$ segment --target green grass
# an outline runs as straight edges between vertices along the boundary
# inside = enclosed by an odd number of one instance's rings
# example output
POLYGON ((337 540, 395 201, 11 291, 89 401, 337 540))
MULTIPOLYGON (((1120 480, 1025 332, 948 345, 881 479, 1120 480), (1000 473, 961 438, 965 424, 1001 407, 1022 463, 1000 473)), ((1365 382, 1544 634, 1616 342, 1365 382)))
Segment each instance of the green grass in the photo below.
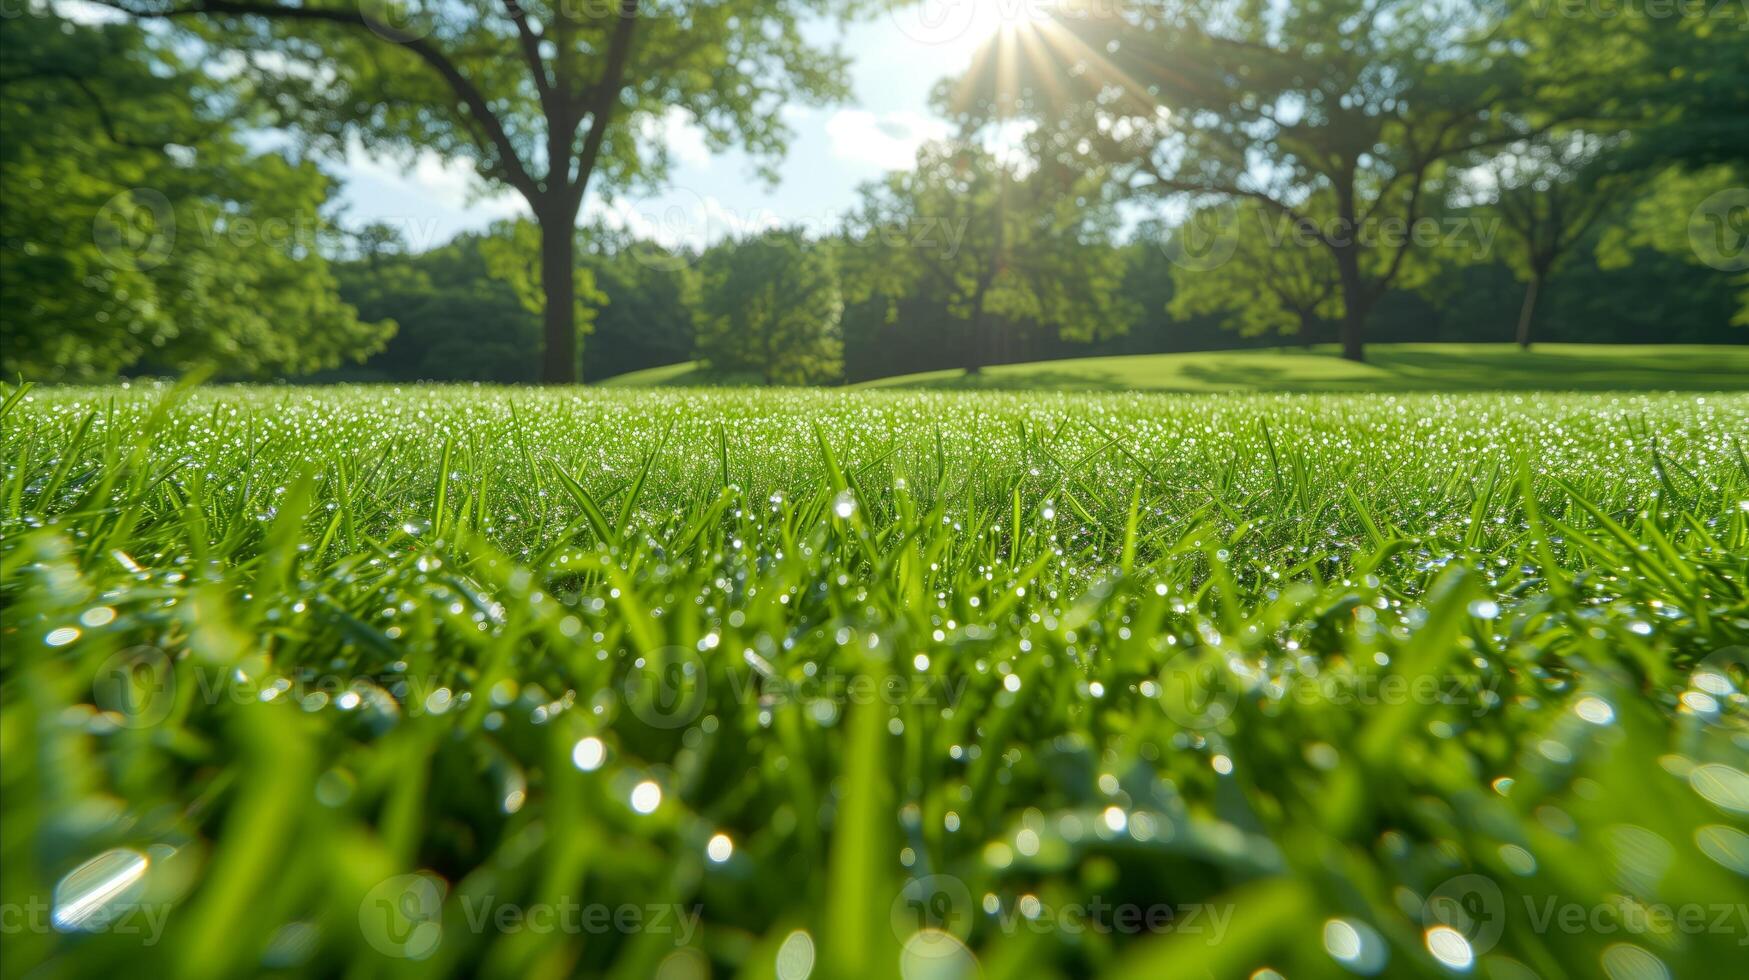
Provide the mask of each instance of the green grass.
POLYGON ((869 381, 863 386, 1026 390, 1140 390, 1186 392, 1240 391, 1365 392, 1525 390, 1661 390, 1684 391, 1749 390, 1749 346, 1671 345, 1667 346, 1550 344, 1534 346, 1529 353, 1507 344, 1369 344, 1364 365, 1340 359, 1334 347, 1296 348, 1082 358, 991 367, 974 376, 955 369, 869 381))
POLYGON ((710 384, 698 361, 688 361, 679 363, 624 373, 604 380, 599 384, 604 387, 616 387, 635 388, 698 385, 710 384))
POLYGON ((1749 397, 1734 394, 1206 396, 1009 393, 138 387, 31 391, 0 409, 0 827, 6 975, 787 977, 1324 976, 1722 976, 1741 960, 1749 857, 1744 660, 1749 640, 1749 397), (1622 908, 1671 910, 1649 929, 1623 930, 1622 908))

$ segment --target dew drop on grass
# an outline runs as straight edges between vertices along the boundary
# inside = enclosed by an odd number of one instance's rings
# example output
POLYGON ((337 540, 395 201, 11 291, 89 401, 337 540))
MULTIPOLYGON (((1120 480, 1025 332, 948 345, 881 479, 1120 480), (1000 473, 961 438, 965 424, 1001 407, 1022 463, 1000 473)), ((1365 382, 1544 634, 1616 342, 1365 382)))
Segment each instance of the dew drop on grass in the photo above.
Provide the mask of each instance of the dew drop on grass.
POLYGON ((1654 954, 1639 946, 1625 943, 1615 943, 1605 949, 1600 959, 1604 974, 1610 980, 1671 980, 1671 974, 1667 966, 1654 954))
POLYGON ((856 512, 856 503, 854 495, 847 490, 837 495, 834 501, 833 510, 838 517, 844 519, 850 518, 856 512))
POLYGON ((1362 975, 1376 974, 1385 966, 1388 956, 1383 940, 1371 926, 1357 920, 1347 919, 1331 919, 1325 923, 1323 931, 1323 944, 1328 954, 1352 972, 1362 975))
POLYGON ((1455 971, 1468 971, 1474 962, 1474 952, 1467 938, 1456 929, 1448 925, 1437 925, 1428 929, 1425 934, 1425 945, 1431 955, 1444 966, 1455 971))
POLYGON ((1468 610, 1473 617, 1485 620, 1491 620, 1497 617, 1500 611, 1499 605, 1492 600, 1480 599, 1469 603, 1468 610))
POLYGON ((577 742, 572 751, 572 759, 577 768, 586 772, 597 770, 602 764, 605 759, 605 747, 602 741, 598 738, 592 736, 584 738, 577 742))
POLYGON ((646 780, 635 785, 630 797, 630 802, 633 809, 642 814, 651 814, 661 805, 662 793, 660 788, 654 781, 646 780))
POLYGON ((1576 702, 1574 708, 1575 713, 1582 719, 1592 724, 1602 726, 1611 724, 1615 718, 1614 710, 1609 703, 1595 696, 1586 696, 1576 702))
POLYGON ((815 947, 811 936, 806 930, 796 930, 788 935, 780 946, 776 955, 775 972, 778 980, 807 980, 811 974, 815 963, 815 947))
POLYGON ((97 855, 63 876, 54 888, 51 922, 61 932, 103 932, 120 916, 130 913, 144 888, 143 880, 150 862, 144 854, 127 848, 115 848, 97 855))
POLYGON ((719 864, 728 861, 733 852, 733 843, 730 837, 726 834, 720 832, 713 835, 708 842, 706 848, 707 855, 711 861, 719 864))

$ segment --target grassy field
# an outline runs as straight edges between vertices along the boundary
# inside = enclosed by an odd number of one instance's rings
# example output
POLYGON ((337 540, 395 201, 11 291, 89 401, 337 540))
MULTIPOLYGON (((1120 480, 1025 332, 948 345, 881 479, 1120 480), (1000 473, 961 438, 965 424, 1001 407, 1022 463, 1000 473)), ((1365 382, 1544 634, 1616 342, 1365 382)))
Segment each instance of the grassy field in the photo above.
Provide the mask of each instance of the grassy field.
POLYGON ((1366 364, 1339 359, 1335 347, 1293 348, 1087 358, 996 366, 969 377, 962 371, 943 371, 881 379, 866 386, 1073 390, 1152 390, 1181 392, 1258 391, 1449 392, 1480 390, 1749 390, 1749 345, 1733 347, 1698 345, 1535 345, 1529 353, 1507 344, 1381 344, 1368 346, 1366 364))
MULTIPOLYGON (((1529 353, 1507 344, 1369 344, 1367 363, 1358 364, 1337 358, 1334 346, 1082 358, 996 366, 971 376, 958 369, 880 379, 856 386, 1014 390, 1210 392, 1245 391, 1328 392, 1370 392, 1528 390, 1749 391, 1749 346, 1537 344, 1529 353)), ((714 380, 693 361, 619 375, 602 383, 611 387, 657 387, 713 384, 714 380)))
POLYGON ((1749 396, 1729 394, 1072 395, 1037 393, 138 387, 10 392, 0 482, 0 867, 6 975, 320 976, 943 977, 1725 976, 1749 939, 1749 784, 1743 667, 1749 655, 1749 396))
POLYGON ((631 372, 606 379, 599 384, 604 387, 625 388, 665 387, 712 384, 711 380, 697 362, 689 361, 631 372))

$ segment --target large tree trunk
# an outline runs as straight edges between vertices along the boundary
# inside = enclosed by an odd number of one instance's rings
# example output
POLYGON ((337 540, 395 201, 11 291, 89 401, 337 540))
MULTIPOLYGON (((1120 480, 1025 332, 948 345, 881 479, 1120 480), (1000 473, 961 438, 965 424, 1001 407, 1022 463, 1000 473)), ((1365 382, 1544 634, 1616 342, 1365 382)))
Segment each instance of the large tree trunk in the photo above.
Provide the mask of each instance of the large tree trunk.
POLYGON ((986 316, 984 300, 988 282, 980 282, 974 301, 974 312, 969 324, 966 348, 964 369, 966 374, 979 374, 985 360, 984 351, 986 328, 986 316))
POLYGON ((1344 312, 1341 328, 1342 357, 1355 362, 1365 362, 1364 330, 1369 304, 1365 297, 1359 269, 1359 255, 1357 246, 1351 244, 1336 250, 1335 256, 1338 269, 1344 312))
POLYGON ((578 329, 575 316, 575 214, 536 213, 541 239, 541 285, 543 296, 543 329, 544 347, 541 366, 541 381, 546 384, 574 384, 578 382, 578 329))
POLYGON ((1540 272, 1533 270, 1527 284, 1516 331, 1516 341, 1521 349, 1528 350, 1531 345, 1531 335, 1533 319, 1543 276, 1540 272))

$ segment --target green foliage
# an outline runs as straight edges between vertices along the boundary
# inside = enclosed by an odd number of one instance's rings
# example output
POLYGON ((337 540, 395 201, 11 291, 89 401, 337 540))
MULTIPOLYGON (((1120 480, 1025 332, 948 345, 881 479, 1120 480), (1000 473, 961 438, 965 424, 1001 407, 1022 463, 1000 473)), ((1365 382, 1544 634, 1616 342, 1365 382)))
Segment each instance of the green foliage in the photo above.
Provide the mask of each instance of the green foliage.
POLYGON ((187 61, 175 47, 131 24, 78 25, 46 8, 9 21, 0 37, 0 126, 8 135, 0 144, 0 275, 6 283, 0 313, 6 336, 2 370, 47 380, 101 379, 122 372, 182 371, 203 363, 233 377, 268 377, 329 367, 377 351, 393 330, 392 323, 363 321, 339 298, 322 248, 335 234, 323 211, 330 181, 311 163, 248 150, 221 81, 187 61))
POLYGON ((847 217, 841 248, 847 290, 853 302, 879 300, 890 323, 904 302, 936 305, 959 324, 966 366, 976 368, 989 358, 989 321, 1048 324, 1063 338, 1087 341, 1123 331, 1130 315, 1117 290, 1125 267, 1120 251, 1111 244, 1116 220, 1102 200, 1102 176, 1052 166, 1025 172, 1019 164, 1003 162, 985 148, 962 142, 938 142, 922 147, 913 170, 896 172, 882 182, 864 186, 859 208, 847 217))
POLYGON ((1736 289, 1739 309, 1732 321, 1737 326, 1749 326, 1749 269, 1729 269, 1749 248, 1749 189, 1743 188, 1744 170, 1722 165, 1686 171, 1673 167, 1657 174, 1634 200, 1626 219, 1603 228, 1598 247, 1599 264, 1607 270, 1630 270, 1639 264, 1636 250, 1648 249, 1682 259, 1692 265, 1707 267, 1709 258, 1725 266, 1716 273, 1736 289), (1709 207, 1710 203, 1723 201, 1723 207, 1709 207))
POLYGON ((689 975, 913 977, 944 962, 987 976, 1344 976, 1344 962, 1388 976, 1483 976, 1725 976, 1740 959, 1743 902, 1749 555, 1749 400, 1741 395, 1195 397, 688 391, 630 393, 453 388, 172 390, 1 392, 0 460, 0 891, 15 915, 0 960, 7 975, 689 975), (536 908, 639 908, 638 928, 563 929, 536 908), (1168 924, 1095 929, 1094 904, 1172 911, 1168 924), (650 907, 679 906, 697 929, 655 928, 650 907))
POLYGON ((1308 344, 1320 338, 1323 322, 1339 319, 1342 311, 1337 268, 1328 251, 1315 242, 1300 242, 1291 220, 1252 200, 1192 214, 1183 227, 1167 234, 1156 225, 1143 231, 1147 237, 1196 233, 1231 236, 1232 254, 1216 264, 1184 263, 1173 267, 1174 292, 1169 309, 1177 318, 1218 314, 1242 336, 1293 336, 1308 344))
POLYGON ((412 381, 430 379, 517 382, 536 380, 535 366, 528 354, 540 344, 540 325, 514 287, 489 275, 486 234, 463 234, 442 247, 411 255, 395 245, 369 247, 359 259, 336 266, 343 297, 367 316, 394 317, 400 326, 395 337, 357 373, 358 378, 412 381))
MULTIPOLYGON (((526 310, 538 316, 544 312, 546 296, 542 280, 541 228, 532 221, 518 219, 496 223, 480 240, 480 249, 489 276, 510 286, 526 310)), ((573 269, 573 320, 580 335, 586 335, 592 330, 594 309, 608 301, 608 297, 596 288, 593 271, 585 266, 573 269)))
POLYGON ((579 261, 597 287, 599 305, 591 313, 594 330, 584 352, 583 369, 586 380, 598 380, 630 371, 676 363, 693 356, 698 306, 698 287, 695 257, 597 226, 582 231, 583 251, 579 261))
POLYGON ((698 126, 711 149, 742 146, 771 173, 769 160, 783 152, 791 132, 780 106, 820 104, 844 93, 844 57, 811 44, 802 23, 841 11, 841 0, 726 0, 710 3, 646 3, 629 0, 539 0, 506 4, 490 0, 457 0, 428 7, 377 0, 363 4, 318 0, 289 5, 266 0, 176 0, 167 6, 147 6, 131 0, 102 0, 141 17, 170 19, 206 47, 244 52, 237 73, 279 117, 317 146, 342 153, 354 136, 370 151, 409 160, 423 153, 470 161, 482 182, 511 187, 524 198, 541 233, 496 263, 549 265, 544 275, 518 274, 523 296, 534 281, 542 284, 543 348, 540 377, 551 383, 577 380, 578 301, 588 302, 560 271, 574 268, 573 226, 596 172, 616 188, 654 184, 666 178, 669 162, 662 131, 670 119, 698 126))
POLYGON ((1253 202, 1291 221, 1336 267, 1342 304, 1345 355, 1361 358, 1367 317, 1400 274, 1418 242, 1403 231, 1437 210, 1450 163, 1532 131, 1536 124, 1523 98, 1523 50, 1483 44, 1493 23, 1490 3, 1350 0, 1268 6, 1241 0, 1192 0, 1183 3, 1073 7, 1055 26, 1073 40, 1055 46, 1056 57, 985 58, 955 97, 962 116, 975 123, 1019 114, 1037 123, 1030 140, 1037 153, 1073 166, 1116 165, 1129 193, 1189 199, 1194 204, 1253 202))
POLYGON ((766 384, 802 385, 835 381, 842 376, 840 321, 843 306, 838 280, 827 254, 795 230, 776 230, 714 246, 702 257, 700 267, 700 302, 695 343, 698 355, 718 376, 752 375, 766 384))

